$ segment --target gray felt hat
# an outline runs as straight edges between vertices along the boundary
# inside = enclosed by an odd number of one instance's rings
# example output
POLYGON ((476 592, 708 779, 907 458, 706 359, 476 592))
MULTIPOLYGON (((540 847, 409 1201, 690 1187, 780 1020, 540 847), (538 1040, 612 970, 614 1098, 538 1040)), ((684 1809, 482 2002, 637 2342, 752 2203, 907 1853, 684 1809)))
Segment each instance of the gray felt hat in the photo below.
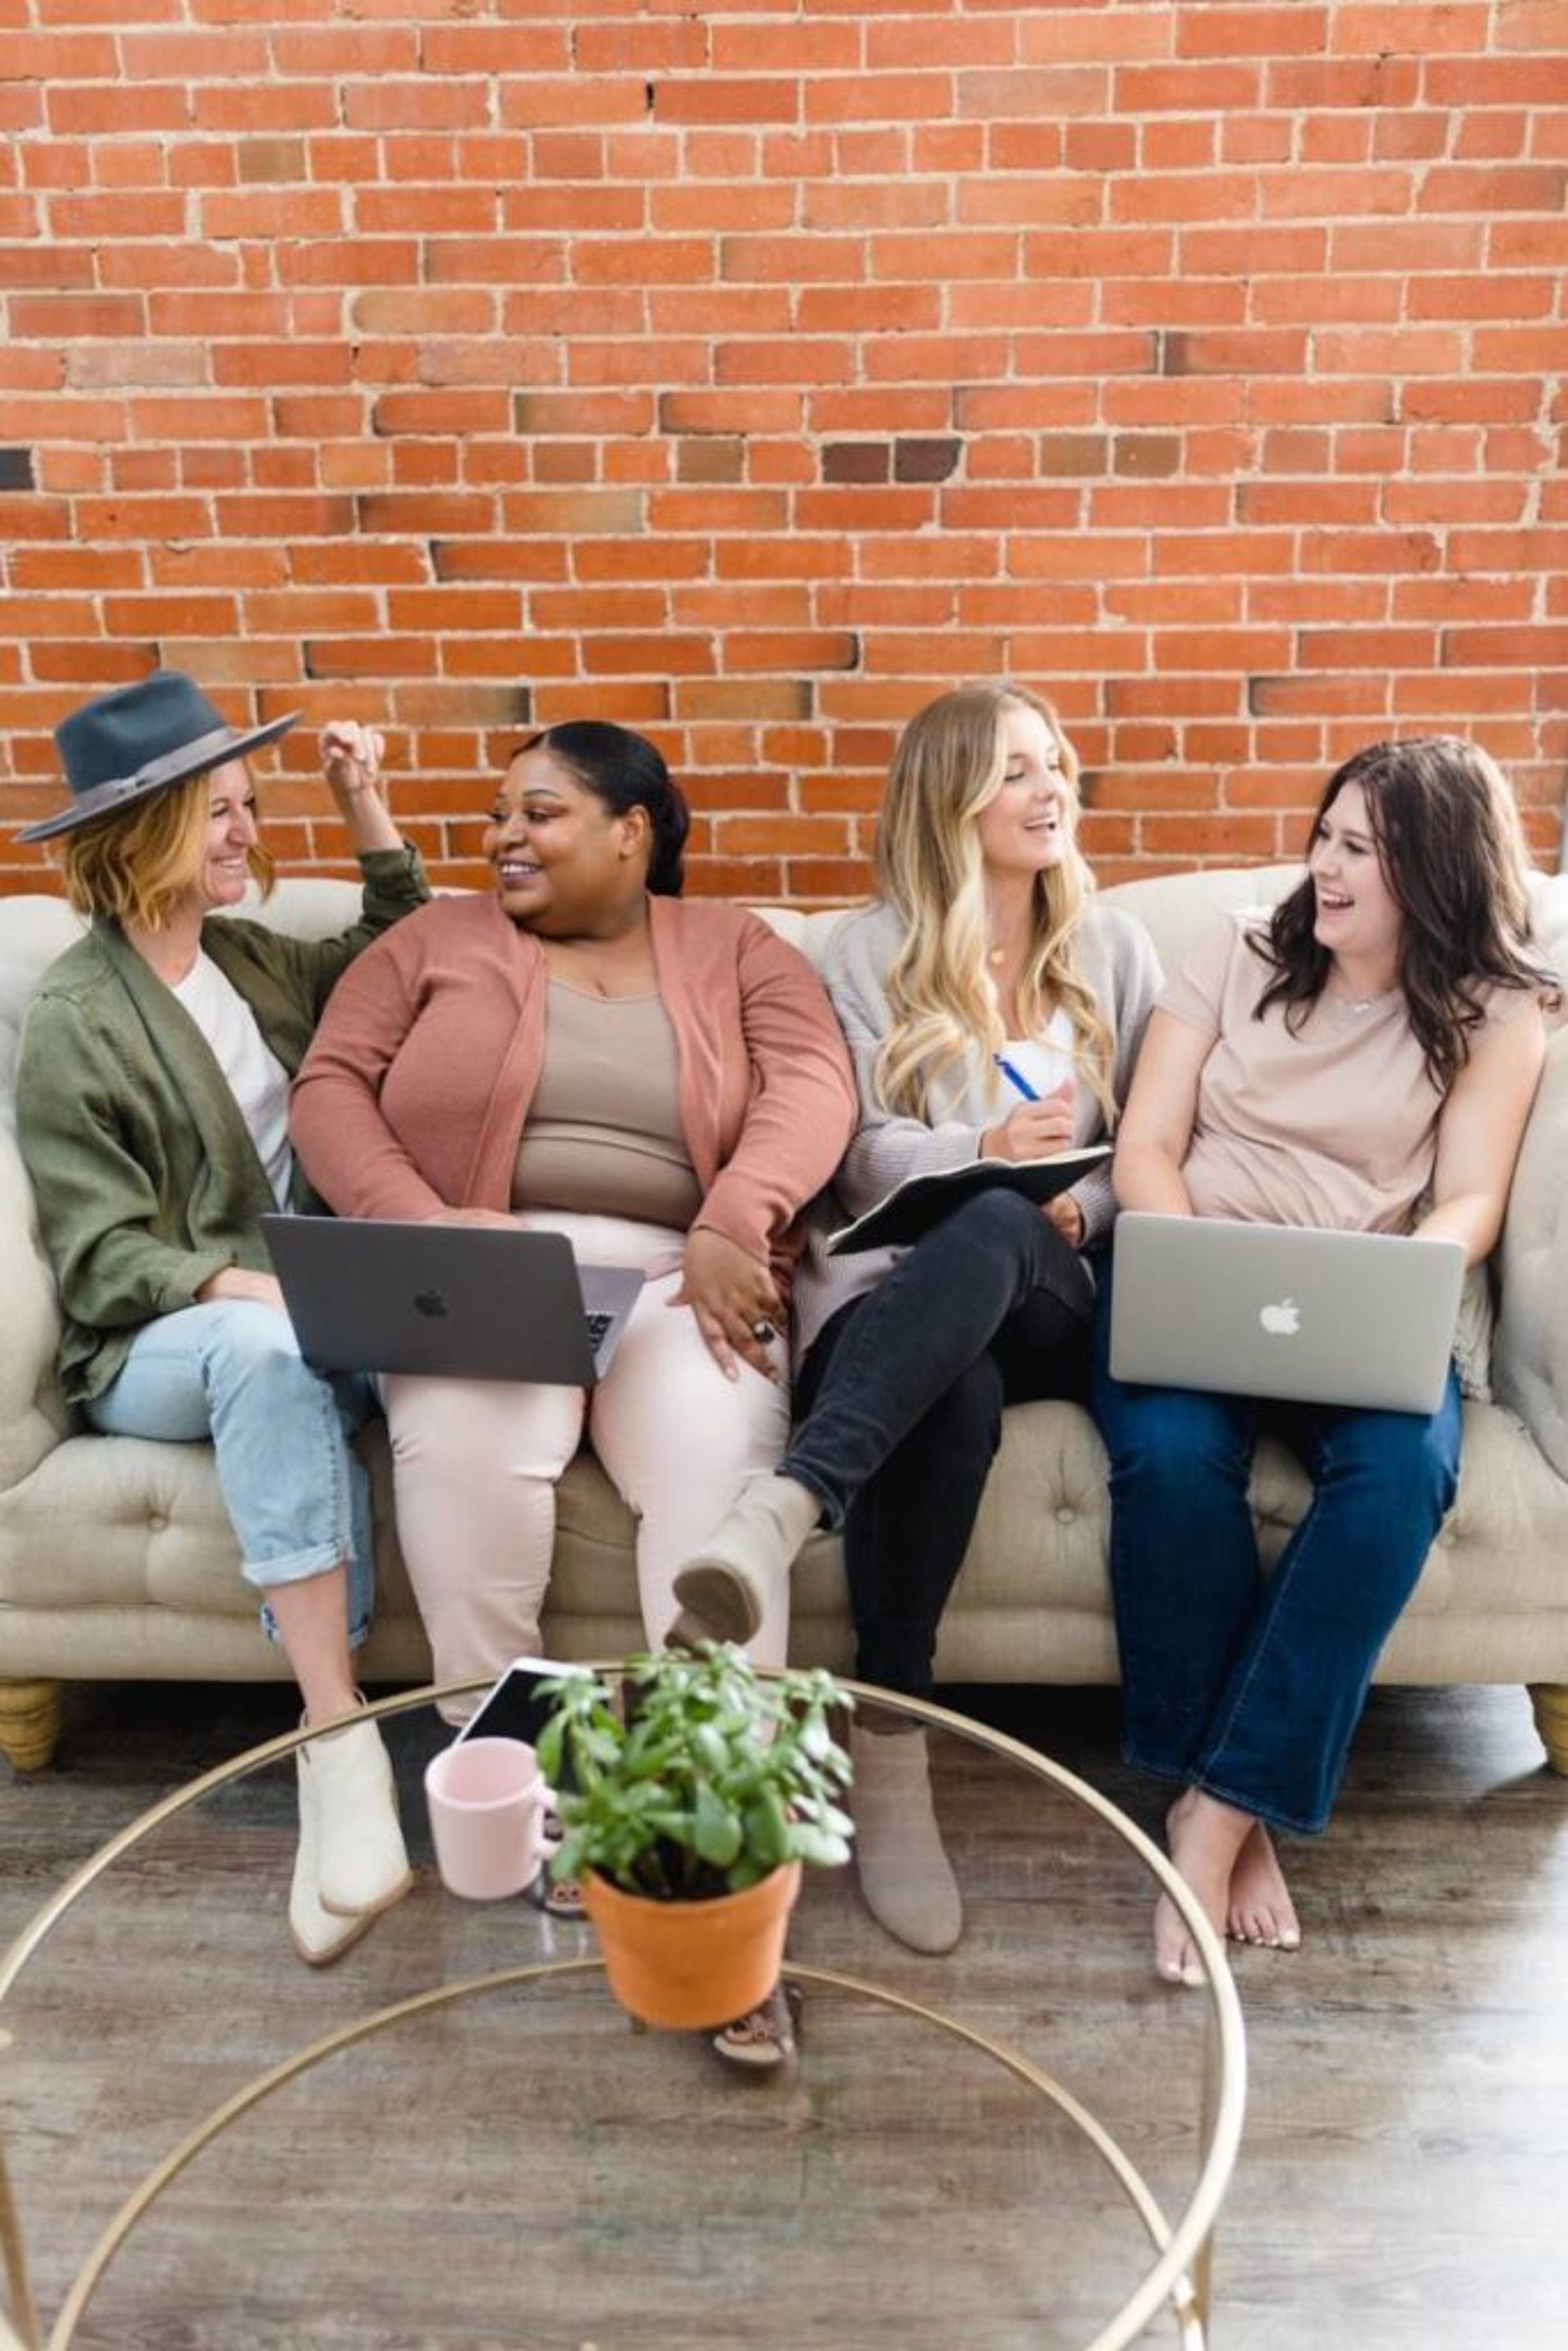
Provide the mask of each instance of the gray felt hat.
POLYGON ((234 730, 193 680, 177 671, 158 671, 145 680, 88 702, 60 723, 55 736, 73 799, 65 810, 22 830, 23 841, 43 840, 134 806, 151 795, 246 754, 279 737, 297 722, 297 712, 248 730, 234 730))

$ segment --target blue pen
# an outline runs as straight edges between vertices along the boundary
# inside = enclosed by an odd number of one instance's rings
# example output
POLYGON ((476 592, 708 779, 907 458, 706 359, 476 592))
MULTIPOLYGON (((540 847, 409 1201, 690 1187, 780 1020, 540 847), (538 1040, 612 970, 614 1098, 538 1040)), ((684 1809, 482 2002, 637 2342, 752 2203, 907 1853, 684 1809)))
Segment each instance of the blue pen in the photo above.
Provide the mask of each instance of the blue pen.
POLYGON ((1025 1102, 1034 1102, 1040 1099, 1040 1095, 1015 1066, 1004 1055, 997 1054, 992 1057, 996 1066, 1006 1081, 1009 1082, 1025 1102))

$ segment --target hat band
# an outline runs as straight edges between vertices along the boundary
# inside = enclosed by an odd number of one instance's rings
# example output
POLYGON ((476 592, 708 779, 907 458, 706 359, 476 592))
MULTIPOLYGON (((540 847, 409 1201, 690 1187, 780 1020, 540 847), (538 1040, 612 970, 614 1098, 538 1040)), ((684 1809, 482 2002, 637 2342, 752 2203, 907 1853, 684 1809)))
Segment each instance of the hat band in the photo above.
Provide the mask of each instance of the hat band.
POLYGON ((200 768, 209 754, 219 754, 230 744, 239 739, 233 729, 225 726, 195 738, 146 763, 128 778, 111 779, 92 788, 79 797, 109 806, 128 796, 181 778, 200 768))

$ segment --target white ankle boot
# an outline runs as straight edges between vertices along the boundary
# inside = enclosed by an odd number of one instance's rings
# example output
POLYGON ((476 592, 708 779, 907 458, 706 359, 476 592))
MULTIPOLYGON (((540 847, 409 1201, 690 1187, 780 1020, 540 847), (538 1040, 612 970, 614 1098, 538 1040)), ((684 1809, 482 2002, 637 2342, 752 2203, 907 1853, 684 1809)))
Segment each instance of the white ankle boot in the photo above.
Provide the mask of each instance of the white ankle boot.
POLYGON ((918 1953, 938 1954, 950 1950, 960 1938, 963 1922, 961 1898, 933 1810, 927 1739, 924 1730, 882 1734, 852 1726, 851 1742, 853 1769, 852 1802, 855 1821, 854 1850, 862 1897, 873 1916, 895 1938, 918 1953))
POLYGON ((291 1938, 298 1956, 311 1966, 323 1966, 342 1954, 368 1930, 375 1914, 344 1916, 323 1909, 319 1893, 319 1823, 314 1775, 298 1772, 299 1833, 288 1904, 288 1922, 291 1938))
POLYGON ((816 1496, 792 1479, 771 1471, 754 1476, 706 1543, 676 1573, 673 1590, 682 1604, 681 1636, 743 1643, 752 1638, 788 1579, 796 1556, 819 1522, 821 1506, 816 1496))
POLYGON ((327 1914, 361 1918, 372 1917, 400 1898, 413 1882, 400 1826, 391 1764, 375 1722, 366 1721, 308 1743, 297 1751, 302 1821, 314 1814, 318 1899, 327 1914))

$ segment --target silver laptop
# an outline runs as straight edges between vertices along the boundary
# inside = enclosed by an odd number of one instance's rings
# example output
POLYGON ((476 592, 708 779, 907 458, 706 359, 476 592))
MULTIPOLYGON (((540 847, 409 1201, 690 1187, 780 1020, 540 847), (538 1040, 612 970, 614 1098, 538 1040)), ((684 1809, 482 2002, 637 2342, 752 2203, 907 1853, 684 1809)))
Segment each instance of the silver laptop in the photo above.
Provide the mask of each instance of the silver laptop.
POLYGON ((607 1370, 644 1276, 622 1268, 579 1268, 567 1237, 545 1231, 277 1215, 262 1217, 263 1229, 303 1356, 316 1367, 590 1386, 607 1370))
POLYGON ((1443 1398, 1467 1258, 1459 1242, 1128 1211, 1116 1221, 1110 1369, 1121 1380, 1270 1398, 1431 1413, 1443 1398))

